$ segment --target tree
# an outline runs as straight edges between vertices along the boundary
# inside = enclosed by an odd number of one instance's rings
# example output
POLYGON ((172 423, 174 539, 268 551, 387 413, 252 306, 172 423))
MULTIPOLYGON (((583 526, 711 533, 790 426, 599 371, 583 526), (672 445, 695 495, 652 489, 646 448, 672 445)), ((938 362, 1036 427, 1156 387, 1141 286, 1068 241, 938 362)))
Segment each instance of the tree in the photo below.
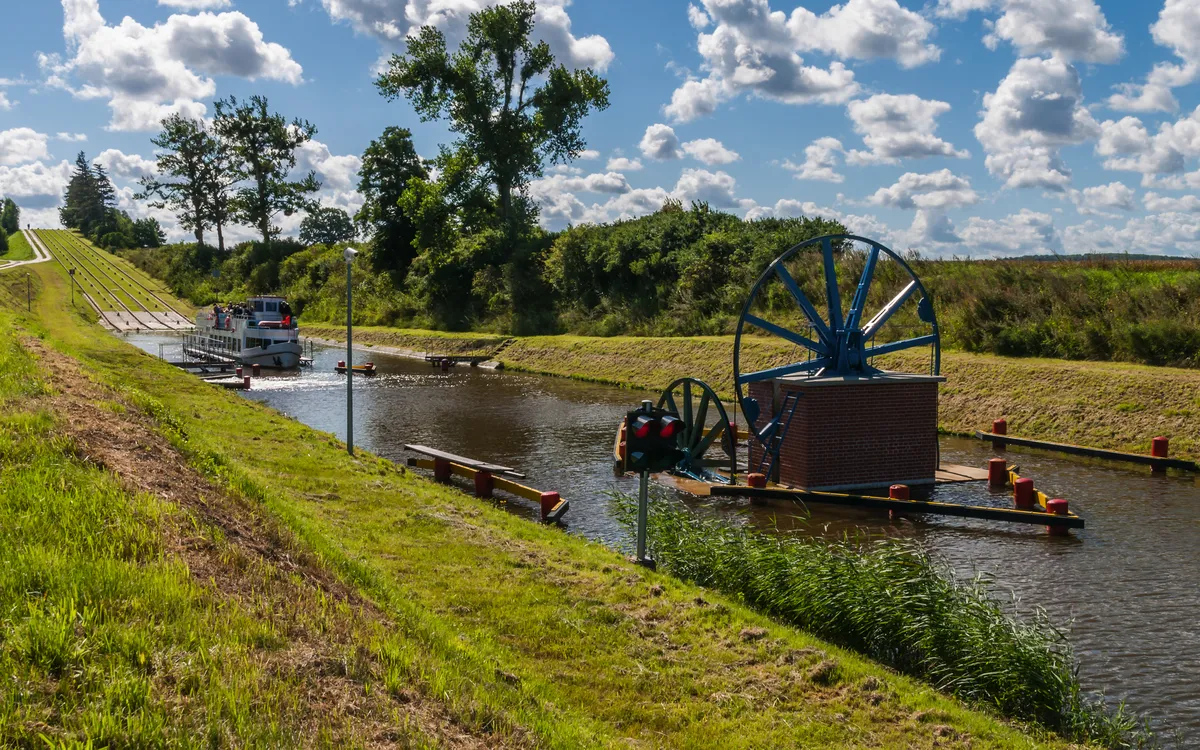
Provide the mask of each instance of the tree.
POLYGON ((7 197, 3 202, 3 207, 0 211, 0 233, 11 234, 15 234, 20 229, 20 210, 16 203, 7 197))
POLYGON ((392 271, 399 279, 407 269, 416 254, 414 243, 417 230, 413 221, 399 206, 401 197, 413 178, 428 180, 428 174, 412 143, 410 130, 389 126, 378 139, 372 141, 363 154, 358 190, 364 196, 364 204, 354 217, 356 222, 368 240, 371 259, 376 269, 392 271))
POLYGON ((166 236, 157 220, 153 218, 145 218, 134 221, 132 237, 134 246, 141 248, 156 248, 162 246, 166 241, 166 236))
POLYGON ((203 244, 205 228, 212 225, 211 197, 215 156, 218 146, 201 121, 174 114, 162 121, 163 131, 150 141, 161 150, 157 163, 158 175, 148 175, 139 180, 143 190, 136 197, 142 200, 157 198, 148 205, 155 208, 165 208, 174 212, 183 228, 194 233, 197 243, 203 244))
POLYGON ((296 165, 296 150, 311 139, 317 130, 311 123, 297 119, 288 123, 282 115, 269 112, 267 98, 255 95, 242 104, 232 96, 215 103, 214 129, 218 137, 227 143, 235 163, 251 184, 236 191, 230 206, 235 220, 258 228, 265 244, 269 244, 272 236, 279 232, 272 224, 273 218, 281 212, 285 217, 307 208, 312 203, 308 196, 321 188, 312 171, 303 180, 293 181, 287 179, 296 165))
POLYGON ((318 206, 310 209, 300 226, 299 240, 306 245, 324 244, 329 245, 352 241, 357 237, 357 232, 351 219, 347 212, 339 208, 318 206))
POLYGON ((63 206, 60 210, 60 220, 64 226, 80 230, 84 234, 90 236, 104 223, 109 208, 105 202, 106 196, 97 178, 96 171, 82 150, 77 156, 75 169, 64 192, 63 206))
POLYGON ((583 118, 591 111, 608 108, 609 86, 589 68, 571 72, 555 62, 548 44, 529 39, 534 26, 535 4, 529 0, 485 8, 470 16, 466 37, 455 54, 447 51, 445 34, 429 25, 407 40, 407 55, 392 55, 388 70, 377 81, 377 87, 389 101, 405 95, 424 121, 448 118, 450 129, 461 136, 455 145, 458 151, 469 151, 477 158, 487 180, 495 187, 500 216, 511 236, 536 213, 523 194, 528 182, 542 174, 543 160, 567 163, 586 147, 580 131, 583 118))

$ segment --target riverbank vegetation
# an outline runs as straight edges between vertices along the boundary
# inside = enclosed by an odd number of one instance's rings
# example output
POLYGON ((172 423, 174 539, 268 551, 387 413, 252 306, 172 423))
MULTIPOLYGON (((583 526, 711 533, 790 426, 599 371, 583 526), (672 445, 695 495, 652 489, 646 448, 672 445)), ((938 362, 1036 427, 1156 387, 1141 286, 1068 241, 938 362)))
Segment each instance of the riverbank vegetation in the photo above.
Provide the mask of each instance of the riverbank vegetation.
MULTIPOLYGON (((1038 609, 1016 613, 990 590, 985 580, 960 581, 953 570, 931 558, 916 542, 896 540, 841 540, 763 534, 696 511, 664 495, 652 503, 646 532, 654 559, 676 577, 735 596, 749 606, 926 681, 966 701, 1054 729, 1068 736, 1116 747, 1149 744, 1150 734, 1120 708, 1112 711, 1098 698, 1083 695, 1078 681, 1073 654, 1064 634, 1038 609)), ((620 519, 631 531, 636 527, 637 499, 620 495, 615 500, 620 519)), ((837 664, 822 664, 815 668, 833 672, 837 664)))
POLYGON ((349 458, 340 442, 159 362, 90 325, 70 305, 67 277, 56 264, 40 264, 34 314, 0 310, 0 387, 3 409, 0 556, 15 563, 0 571, 0 657, 23 686, 0 702, 5 744, 105 740, 109 744, 151 744, 200 735, 218 743, 294 745, 376 741, 465 747, 622 745, 761 747, 903 746, 1065 747, 1063 742, 1035 727, 1023 732, 829 643, 751 612, 731 598, 635 567, 612 551, 423 479, 365 453, 349 458))
MULTIPOLYGON (((6 250, 0 247, 0 261, 19 261, 30 260, 34 258, 34 253, 32 248, 22 233, 19 231, 8 236, 6 242, 6 250)), ((4 230, 0 230, 1 235, 4 230)))

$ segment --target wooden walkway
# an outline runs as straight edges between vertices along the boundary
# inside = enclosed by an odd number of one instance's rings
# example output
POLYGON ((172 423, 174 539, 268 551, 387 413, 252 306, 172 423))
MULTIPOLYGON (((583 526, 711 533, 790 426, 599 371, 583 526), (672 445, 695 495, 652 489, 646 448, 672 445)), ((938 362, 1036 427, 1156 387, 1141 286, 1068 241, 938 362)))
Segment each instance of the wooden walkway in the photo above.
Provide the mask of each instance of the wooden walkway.
POLYGON ((1124 452, 1013 436, 1009 435, 998 435, 990 432, 976 431, 975 436, 983 440, 1001 441, 1007 445, 1029 447, 1076 455, 1150 466, 1154 468, 1174 468, 1200 472, 1200 465, 1190 460, 1124 452))

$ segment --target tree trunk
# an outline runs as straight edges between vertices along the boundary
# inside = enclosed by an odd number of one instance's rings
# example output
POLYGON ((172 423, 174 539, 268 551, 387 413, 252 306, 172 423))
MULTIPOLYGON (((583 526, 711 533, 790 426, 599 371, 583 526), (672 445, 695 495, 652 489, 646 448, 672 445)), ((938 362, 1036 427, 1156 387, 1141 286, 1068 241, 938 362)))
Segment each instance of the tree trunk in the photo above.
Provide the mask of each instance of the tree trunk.
POLYGON ((223 224, 219 221, 216 226, 217 233, 218 239, 219 251, 221 255, 224 255, 225 248, 224 244, 223 235, 223 224))
POLYGON ((270 241, 270 220, 269 217, 263 220, 260 225, 260 231, 262 231, 264 247, 268 246, 270 241))
POLYGON ((195 231, 195 236, 198 244, 202 246, 204 244, 203 233, 203 227, 197 227, 195 231))

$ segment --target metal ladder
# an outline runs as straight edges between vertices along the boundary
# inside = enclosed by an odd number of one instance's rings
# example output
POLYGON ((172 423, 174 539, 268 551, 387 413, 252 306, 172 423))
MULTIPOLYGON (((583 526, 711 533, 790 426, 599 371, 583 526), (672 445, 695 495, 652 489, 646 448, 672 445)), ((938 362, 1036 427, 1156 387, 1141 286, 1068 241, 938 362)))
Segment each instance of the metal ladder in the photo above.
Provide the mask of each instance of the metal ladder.
POLYGON ((794 391, 788 391, 785 396, 778 416, 770 422, 759 432, 758 437, 765 447, 756 471, 770 479, 774 469, 782 443, 785 438, 801 394, 794 391))

